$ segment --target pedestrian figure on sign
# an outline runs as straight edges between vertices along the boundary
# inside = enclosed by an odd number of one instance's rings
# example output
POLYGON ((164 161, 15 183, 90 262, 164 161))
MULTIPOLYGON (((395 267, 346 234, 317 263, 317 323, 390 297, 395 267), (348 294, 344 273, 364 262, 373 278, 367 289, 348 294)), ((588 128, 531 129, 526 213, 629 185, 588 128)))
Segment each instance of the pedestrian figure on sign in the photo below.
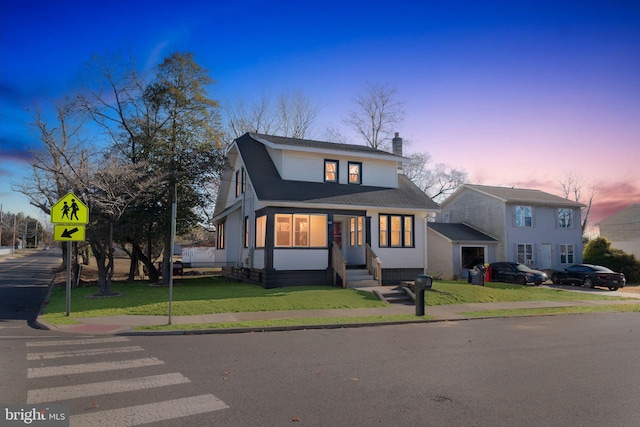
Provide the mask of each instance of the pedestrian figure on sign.
POLYGON ((67 217, 68 220, 69 218, 69 209, 70 209, 66 201, 64 201, 64 205, 62 209, 62 218, 67 217))
MULTIPOLYGON (((76 220, 79 220, 77 213, 79 209, 78 205, 75 200, 76 199, 72 199, 71 206, 71 215, 70 220, 74 220, 74 216, 76 220)), ((66 203, 65 201, 65 205, 66 207, 66 203)))

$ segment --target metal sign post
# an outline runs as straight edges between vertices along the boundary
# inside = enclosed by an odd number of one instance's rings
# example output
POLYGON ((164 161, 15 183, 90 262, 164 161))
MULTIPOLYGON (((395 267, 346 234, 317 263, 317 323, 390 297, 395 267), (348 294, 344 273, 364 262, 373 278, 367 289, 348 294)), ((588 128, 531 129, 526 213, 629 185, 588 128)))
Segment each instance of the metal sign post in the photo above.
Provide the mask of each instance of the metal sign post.
POLYGON ((70 241, 67 244, 67 248, 66 275, 67 273, 66 282, 66 317, 70 316, 71 279, 71 265, 72 255, 71 257, 72 245, 70 241))
POLYGON ((51 221, 54 225, 54 240, 67 242, 66 272, 67 276, 66 281, 66 316, 70 316, 71 281, 72 241, 85 241, 85 226, 89 221, 89 209, 82 201, 71 192, 69 192, 55 203, 51 208, 51 221))

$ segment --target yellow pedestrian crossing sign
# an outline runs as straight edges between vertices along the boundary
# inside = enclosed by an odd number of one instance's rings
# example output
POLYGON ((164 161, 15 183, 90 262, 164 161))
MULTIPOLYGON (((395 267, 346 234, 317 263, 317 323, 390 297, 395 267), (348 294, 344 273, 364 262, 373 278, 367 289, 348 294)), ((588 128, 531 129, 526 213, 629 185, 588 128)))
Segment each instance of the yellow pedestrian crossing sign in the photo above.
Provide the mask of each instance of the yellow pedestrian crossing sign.
POLYGON ((86 225, 72 225, 68 224, 60 225, 56 224, 54 227, 54 241, 84 241, 85 237, 86 225))
POLYGON ((89 209, 82 201, 71 192, 69 193, 56 202, 51 209, 51 222, 55 224, 87 224, 89 221, 89 209))

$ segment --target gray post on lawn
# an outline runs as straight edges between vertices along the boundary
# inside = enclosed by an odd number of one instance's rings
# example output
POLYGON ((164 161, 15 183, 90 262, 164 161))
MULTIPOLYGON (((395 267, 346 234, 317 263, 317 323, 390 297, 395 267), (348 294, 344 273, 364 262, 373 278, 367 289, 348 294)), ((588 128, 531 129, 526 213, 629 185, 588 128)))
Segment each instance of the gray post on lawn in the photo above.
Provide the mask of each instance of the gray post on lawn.
POLYGON ((176 222, 177 200, 177 185, 174 188, 174 199, 172 205, 171 235, 170 252, 169 261, 169 301, 168 320, 168 324, 171 325, 172 323, 172 302, 173 280, 173 259, 174 245, 176 229, 176 222))
POLYGON ((66 273, 67 277, 66 278, 66 317, 70 316, 71 284, 71 262, 72 258, 71 255, 72 245, 71 241, 67 241, 67 252, 66 273))

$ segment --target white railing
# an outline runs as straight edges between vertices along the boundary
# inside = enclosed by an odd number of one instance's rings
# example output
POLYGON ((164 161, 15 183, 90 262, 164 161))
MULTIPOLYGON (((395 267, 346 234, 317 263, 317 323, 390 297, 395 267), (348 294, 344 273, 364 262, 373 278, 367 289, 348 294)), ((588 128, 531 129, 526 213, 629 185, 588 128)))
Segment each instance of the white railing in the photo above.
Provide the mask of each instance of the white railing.
POLYGON ((374 279, 378 281, 378 286, 382 286, 382 271, 381 262, 375 253, 368 244, 365 244, 366 267, 368 271, 373 277, 374 279))
POLYGON ((346 274, 346 269, 347 261, 338 245, 333 241, 332 250, 332 257, 333 277, 333 281, 334 287, 338 281, 336 276, 340 276, 342 283, 342 287, 345 288, 347 287, 346 274))

